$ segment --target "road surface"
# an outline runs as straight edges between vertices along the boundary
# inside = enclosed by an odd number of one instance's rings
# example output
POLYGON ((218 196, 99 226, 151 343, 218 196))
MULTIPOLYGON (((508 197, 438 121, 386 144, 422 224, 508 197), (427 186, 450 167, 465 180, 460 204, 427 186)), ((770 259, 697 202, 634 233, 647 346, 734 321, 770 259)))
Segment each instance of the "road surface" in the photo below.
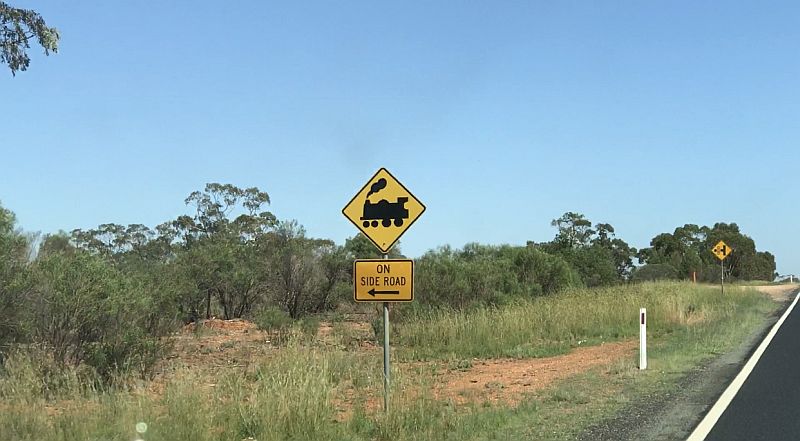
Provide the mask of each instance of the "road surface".
MULTIPOLYGON (((705 439, 709 441, 800 440, 800 308, 795 302, 771 339, 765 349, 756 363, 705 439)), ((754 357, 760 352, 757 348, 754 357)))

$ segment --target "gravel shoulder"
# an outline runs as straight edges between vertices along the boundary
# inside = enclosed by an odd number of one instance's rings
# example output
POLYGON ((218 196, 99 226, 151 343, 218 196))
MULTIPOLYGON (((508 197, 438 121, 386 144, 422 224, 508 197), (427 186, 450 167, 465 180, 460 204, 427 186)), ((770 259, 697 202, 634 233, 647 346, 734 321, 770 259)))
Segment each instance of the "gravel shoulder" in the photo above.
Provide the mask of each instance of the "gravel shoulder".
POLYGON ((662 441, 685 440, 721 394, 785 310, 798 289, 798 285, 755 287, 783 305, 734 350, 709 360, 680 379, 674 389, 646 396, 623 409, 616 416, 588 428, 578 439, 584 441, 602 441, 647 440, 662 441))

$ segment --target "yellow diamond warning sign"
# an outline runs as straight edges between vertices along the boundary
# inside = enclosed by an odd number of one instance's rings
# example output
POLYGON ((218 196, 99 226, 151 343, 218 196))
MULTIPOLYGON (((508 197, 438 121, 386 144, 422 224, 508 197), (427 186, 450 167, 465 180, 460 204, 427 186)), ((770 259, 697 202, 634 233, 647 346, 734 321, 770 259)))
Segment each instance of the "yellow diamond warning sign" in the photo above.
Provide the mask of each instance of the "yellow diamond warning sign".
POLYGON ((731 254, 732 250, 724 241, 719 241, 712 250, 712 251, 716 256, 719 260, 723 260, 731 254))
POLYGON ((367 237, 384 253, 388 253, 400 237, 417 219, 425 210, 425 206, 393 176, 385 168, 381 168, 365 185, 342 210, 343 214, 367 237))
POLYGON ((413 300, 413 261, 405 259, 379 260, 354 260, 354 299, 358 302, 407 302, 413 300))

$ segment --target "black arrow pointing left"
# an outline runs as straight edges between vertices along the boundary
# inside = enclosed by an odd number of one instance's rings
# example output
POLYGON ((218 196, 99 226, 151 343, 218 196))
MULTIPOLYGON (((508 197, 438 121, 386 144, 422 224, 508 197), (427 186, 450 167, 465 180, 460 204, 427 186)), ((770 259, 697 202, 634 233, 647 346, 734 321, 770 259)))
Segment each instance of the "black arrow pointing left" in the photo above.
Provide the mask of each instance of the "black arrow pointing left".
POLYGON ((385 291, 377 290, 373 288, 367 293, 374 297, 376 295, 397 295, 401 293, 397 290, 393 291, 385 291))

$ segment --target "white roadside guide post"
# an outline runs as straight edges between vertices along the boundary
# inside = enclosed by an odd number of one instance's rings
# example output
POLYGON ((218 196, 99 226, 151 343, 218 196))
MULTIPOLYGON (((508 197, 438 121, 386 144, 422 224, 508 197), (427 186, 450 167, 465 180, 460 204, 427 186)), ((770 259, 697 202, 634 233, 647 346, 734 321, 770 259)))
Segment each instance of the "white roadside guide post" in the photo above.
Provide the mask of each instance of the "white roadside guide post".
POLYGON ((647 368, 646 341, 646 309, 641 307, 639 312, 640 330, 640 352, 639 369, 643 370, 647 368))

